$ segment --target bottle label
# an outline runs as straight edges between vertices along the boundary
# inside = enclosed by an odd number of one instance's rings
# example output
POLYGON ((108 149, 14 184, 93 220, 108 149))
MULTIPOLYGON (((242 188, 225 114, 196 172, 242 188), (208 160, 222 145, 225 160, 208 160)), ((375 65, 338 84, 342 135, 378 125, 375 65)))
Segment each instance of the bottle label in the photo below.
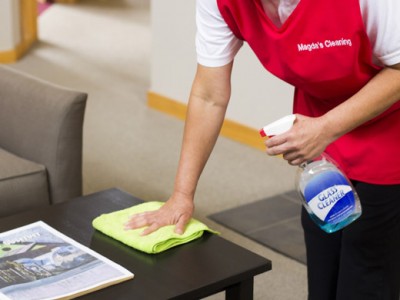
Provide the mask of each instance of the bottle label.
POLYGON ((318 175, 311 180, 310 181, 305 188, 304 196, 311 210, 318 218, 326 223, 333 224, 339 223, 351 215, 355 209, 356 203, 352 188, 348 183, 345 177, 340 172, 334 171, 327 171, 318 175))

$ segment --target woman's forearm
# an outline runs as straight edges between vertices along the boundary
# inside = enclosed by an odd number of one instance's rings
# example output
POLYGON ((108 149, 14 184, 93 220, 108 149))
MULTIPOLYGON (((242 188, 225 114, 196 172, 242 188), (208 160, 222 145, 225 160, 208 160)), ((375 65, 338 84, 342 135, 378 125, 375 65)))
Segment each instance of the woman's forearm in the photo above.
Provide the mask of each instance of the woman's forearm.
POLYGON ((230 76, 232 65, 219 68, 207 68, 199 66, 193 85, 189 101, 179 164, 175 181, 174 194, 182 194, 193 198, 197 183, 215 144, 219 134, 225 115, 230 96, 230 76))
POLYGON ((323 117, 325 120, 326 128, 331 134, 333 140, 381 114, 400 99, 400 63, 391 67, 386 67, 366 84, 361 90, 349 99, 327 113, 323 117))
POLYGON ((299 115, 296 120, 294 125, 291 130, 286 133, 276 136, 266 141, 267 150, 267 154, 272 155, 277 155, 282 154, 284 158, 292 165, 299 165, 305 161, 312 159, 324 151, 327 146, 341 136, 379 115, 395 103, 400 100, 400 64, 384 69, 368 82, 362 89, 349 99, 320 117, 316 118, 311 118, 299 115))

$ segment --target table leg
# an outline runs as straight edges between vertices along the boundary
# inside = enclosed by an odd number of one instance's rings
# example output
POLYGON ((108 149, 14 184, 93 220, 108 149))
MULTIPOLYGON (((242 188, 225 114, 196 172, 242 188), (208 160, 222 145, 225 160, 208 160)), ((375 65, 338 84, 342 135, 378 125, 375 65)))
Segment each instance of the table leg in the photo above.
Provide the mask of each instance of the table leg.
POLYGON ((253 294, 254 278, 252 277, 248 279, 231 286, 226 289, 226 293, 225 298, 227 300, 252 300, 253 298, 253 294))

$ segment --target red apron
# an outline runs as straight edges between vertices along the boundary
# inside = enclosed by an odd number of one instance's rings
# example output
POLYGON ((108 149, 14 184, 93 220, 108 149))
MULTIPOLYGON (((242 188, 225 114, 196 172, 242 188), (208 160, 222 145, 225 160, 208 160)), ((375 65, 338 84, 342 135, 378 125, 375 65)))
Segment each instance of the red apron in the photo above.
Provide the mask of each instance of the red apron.
MULTIPOLYGON (((308 116, 316 117, 324 114, 353 95, 382 69, 372 62, 372 49, 365 30, 358 0, 326 0, 322 1, 302 0, 280 29, 271 22, 264 11, 261 0, 216 0, 222 16, 235 35, 248 43, 264 67, 273 74, 295 87, 293 111, 308 116)), ((351 179, 378 184, 400 184, 400 103, 399 101, 381 115, 343 136, 330 145, 326 150, 338 163, 351 179)))

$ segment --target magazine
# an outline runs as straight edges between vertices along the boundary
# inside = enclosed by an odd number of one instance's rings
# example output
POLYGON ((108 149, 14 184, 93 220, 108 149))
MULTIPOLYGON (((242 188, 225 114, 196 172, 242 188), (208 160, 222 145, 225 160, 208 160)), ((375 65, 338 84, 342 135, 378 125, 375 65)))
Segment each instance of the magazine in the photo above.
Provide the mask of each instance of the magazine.
POLYGON ((17 300, 71 299, 108 286, 133 278, 133 274, 121 266, 117 264, 59 232, 42 221, 40 221, 9 231, 0 234, 0 299, 17 300))

